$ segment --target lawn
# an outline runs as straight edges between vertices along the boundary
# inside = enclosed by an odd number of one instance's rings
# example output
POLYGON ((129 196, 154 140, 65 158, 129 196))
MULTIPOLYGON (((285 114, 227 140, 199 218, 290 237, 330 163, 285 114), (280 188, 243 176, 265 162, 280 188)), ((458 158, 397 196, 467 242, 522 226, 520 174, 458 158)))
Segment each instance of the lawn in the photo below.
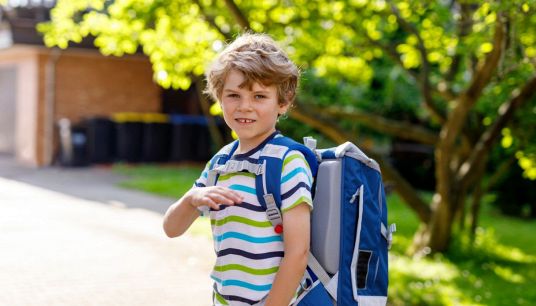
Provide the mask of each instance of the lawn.
MULTIPOLYGON (((395 194, 388 195, 389 221, 398 224, 393 247, 390 253, 390 276, 389 299, 391 305, 536 305, 536 293, 534 282, 536 278, 536 234, 536 222, 506 217, 496 212, 488 202, 484 203, 481 218, 481 226, 477 232, 475 243, 472 246, 464 236, 456 235, 450 251, 445 254, 438 254, 424 258, 413 258, 404 254, 411 242, 412 236, 418 226, 417 218, 400 200, 395 194)), ((141 166, 131 167, 123 165, 114 166, 114 170, 131 178, 122 183, 124 187, 138 189, 171 197, 178 198, 191 186, 202 170, 201 165, 175 167, 141 166)), ((201 218, 189 229, 192 234, 210 237, 210 228, 208 220, 201 218)))

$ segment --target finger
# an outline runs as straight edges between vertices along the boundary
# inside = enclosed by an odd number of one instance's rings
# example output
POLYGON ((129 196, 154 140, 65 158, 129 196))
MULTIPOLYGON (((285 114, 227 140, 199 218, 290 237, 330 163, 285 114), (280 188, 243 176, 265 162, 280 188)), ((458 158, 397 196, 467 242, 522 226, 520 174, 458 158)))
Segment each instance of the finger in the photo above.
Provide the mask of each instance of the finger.
POLYGON ((236 197, 232 194, 230 189, 227 189, 222 187, 222 188, 215 189, 210 195, 213 199, 217 201, 221 201, 224 204, 229 204, 229 205, 234 203, 236 199, 236 197))
POLYGON ((235 203, 241 203, 243 200, 243 196, 239 193, 231 189, 224 187, 222 187, 222 188, 218 190, 218 193, 228 199, 229 199, 235 203))
POLYGON ((220 210, 219 204, 213 200, 209 197, 204 197, 202 201, 203 205, 205 205, 215 210, 220 210))
POLYGON ((224 194, 216 193, 211 193, 206 195, 213 201, 219 204, 231 205, 233 202, 232 200, 227 198, 224 194))

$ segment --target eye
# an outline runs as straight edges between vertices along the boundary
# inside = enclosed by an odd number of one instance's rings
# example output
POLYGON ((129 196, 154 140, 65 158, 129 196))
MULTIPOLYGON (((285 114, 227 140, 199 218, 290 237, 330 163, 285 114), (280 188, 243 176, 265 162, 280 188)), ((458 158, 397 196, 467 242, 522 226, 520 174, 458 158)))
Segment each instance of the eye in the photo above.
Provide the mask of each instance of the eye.
POLYGON ((259 95, 255 95, 255 99, 263 99, 268 98, 264 95, 258 94, 259 95))
POLYGON ((241 97, 237 94, 235 93, 231 93, 227 95, 227 97, 232 98, 237 98, 241 97))

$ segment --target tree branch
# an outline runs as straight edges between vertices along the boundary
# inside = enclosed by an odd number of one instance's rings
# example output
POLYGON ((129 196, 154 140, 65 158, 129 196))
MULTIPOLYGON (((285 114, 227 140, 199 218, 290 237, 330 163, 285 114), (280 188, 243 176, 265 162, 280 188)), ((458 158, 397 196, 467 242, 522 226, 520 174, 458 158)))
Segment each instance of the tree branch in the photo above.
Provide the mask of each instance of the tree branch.
POLYGON ((207 120, 210 135, 216 146, 218 149, 224 145, 223 138, 221 134, 218 129, 215 119, 210 113, 210 104, 205 95, 203 91, 206 85, 206 81, 203 77, 192 74, 191 73, 190 77, 194 82, 194 84, 201 108, 204 115, 207 120))
POLYGON ((440 122, 444 122, 444 118, 437 106, 434 104, 432 94, 432 87, 430 81, 430 63, 428 59, 428 53, 423 40, 417 28, 403 17, 395 4, 390 0, 388 0, 392 12, 396 17, 398 24, 409 33, 415 35, 417 39, 417 47, 420 53, 422 69, 419 74, 418 81, 425 105, 433 116, 440 122))
POLYGON ((225 0, 224 2, 234 17, 236 21, 243 29, 244 30, 251 30, 251 28, 248 20, 233 0, 225 0))
POLYGON ((233 37, 228 33, 225 32, 216 24, 214 16, 209 15, 206 11, 202 4, 201 4, 199 0, 193 0, 193 1, 199 8, 205 21, 207 22, 223 36, 227 40, 232 40, 233 37))
POLYGON ((393 120, 387 119, 383 117, 360 111, 352 107, 340 107, 336 106, 322 107, 321 109, 318 107, 307 105, 313 112, 326 114, 334 118, 340 119, 344 118, 359 122, 361 124, 377 131, 381 132, 404 139, 416 141, 425 144, 435 145, 438 140, 437 134, 427 129, 411 124, 393 120))
POLYGON ((451 84, 455 77, 458 72, 460 66, 462 55, 459 50, 459 47, 463 38, 470 34, 472 27, 473 23, 472 16, 474 11, 472 8, 473 4, 463 3, 459 3, 460 7, 461 17, 457 24, 458 30, 459 43, 457 44, 455 54, 453 58, 447 74, 444 80, 449 84, 447 88, 451 88, 451 84))
MULTIPOLYGON (((378 154, 364 148, 361 148, 366 154, 377 161, 382 169, 382 172, 386 180, 394 181, 395 185, 395 189, 401 197, 416 214, 422 222, 427 222, 431 217, 431 209, 422 199, 411 185, 387 162, 378 154)), ((336 123, 320 116, 310 114, 297 104, 296 107, 288 114, 291 118, 308 125, 318 130, 338 144, 351 140, 355 143, 356 142, 353 136, 339 128, 336 123)))
POLYGON ((450 196, 450 181, 454 179, 451 161, 454 143, 465 124, 469 112, 476 103, 484 88, 489 82, 498 64, 503 50, 503 45, 505 40, 504 17, 499 12, 495 26, 493 49, 487 56, 483 64, 477 72, 475 77, 467 90, 458 99, 453 111, 449 113, 447 124, 443 126, 440 136, 440 140, 436 150, 436 176, 438 184, 437 190, 447 203, 450 196))
MULTIPOLYGON (((489 53, 480 69, 478 69, 474 78, 470 86, 464 94, 465 98, 464 99, 467 103, 469 108, 473 106, 481 95, 482 91, 490 81, 499 63, 502 54, 504 50, 503 44, 506 42, 506 34, 504 18, 503 14, 497 13, 497 20, 495 26, 495 31, 493 41, 493 50, 489 53)), ((456 108, 462 108, 462 102, 456 108)))
MULTIPOLYGON (((421 84, 421 78, 419 74, 414 70, 404 68, 404 66, 399 54, 396 50, 396 46, 393 44, 383 44, 380 42, 371 38, 368 34, 365 33, 365 36, 371 45, 375 46, 381 49, 396 63, 401 67, 414 79, 417 84, 421 84)), ((428 105, 426 103, 426 99, 423 92, 423 96, 425 100, 425 104, 430 112, 431 116, 437 121, 442 124, 446 121, 442 111, 436 106, 432 104, 428 105)), ((452 99, 452 95, 446 96, 447 93, 435 88, 431 91, 436 92, 448 101, 448 100, 452 99)), ((431 99, 431 96, 427 97, 431 99)))
POLYGON ((473 174, 478 163, 483 157, 486 154, 490 151, 493 144, 499 137, 501 131, 508 123, 512 118, 516 110, 536 95, 536 74, 522 88, 514 91, 510 100, 501 105, 498 111, 498 116, 495 121, 482 135, 474 148, 470 157, 463 164, 460 168, 457 174, 457 179, 470 182, 472 181, 473 174))

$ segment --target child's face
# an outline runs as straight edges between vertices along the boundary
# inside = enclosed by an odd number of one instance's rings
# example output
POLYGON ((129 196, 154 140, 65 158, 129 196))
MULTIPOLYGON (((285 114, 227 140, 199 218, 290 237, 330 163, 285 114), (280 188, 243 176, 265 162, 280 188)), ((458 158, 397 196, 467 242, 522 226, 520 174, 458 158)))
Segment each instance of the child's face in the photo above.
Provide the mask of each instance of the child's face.
POLYGON ((286 112, 288 108, 288 104, 279 106, 277 88, 275 85, 266 86, 255 82, 250 89, 248 86, 239 87, 245 80, 244 75, 239 71, 232 69, 225 79, 221 100, 221 104, 225 121, 230 128, 235 131, 238 136, 240 143, 240 152, 244 153, 252 149, 258 145, 275 131, 275 127, 278 115, 286 112))

